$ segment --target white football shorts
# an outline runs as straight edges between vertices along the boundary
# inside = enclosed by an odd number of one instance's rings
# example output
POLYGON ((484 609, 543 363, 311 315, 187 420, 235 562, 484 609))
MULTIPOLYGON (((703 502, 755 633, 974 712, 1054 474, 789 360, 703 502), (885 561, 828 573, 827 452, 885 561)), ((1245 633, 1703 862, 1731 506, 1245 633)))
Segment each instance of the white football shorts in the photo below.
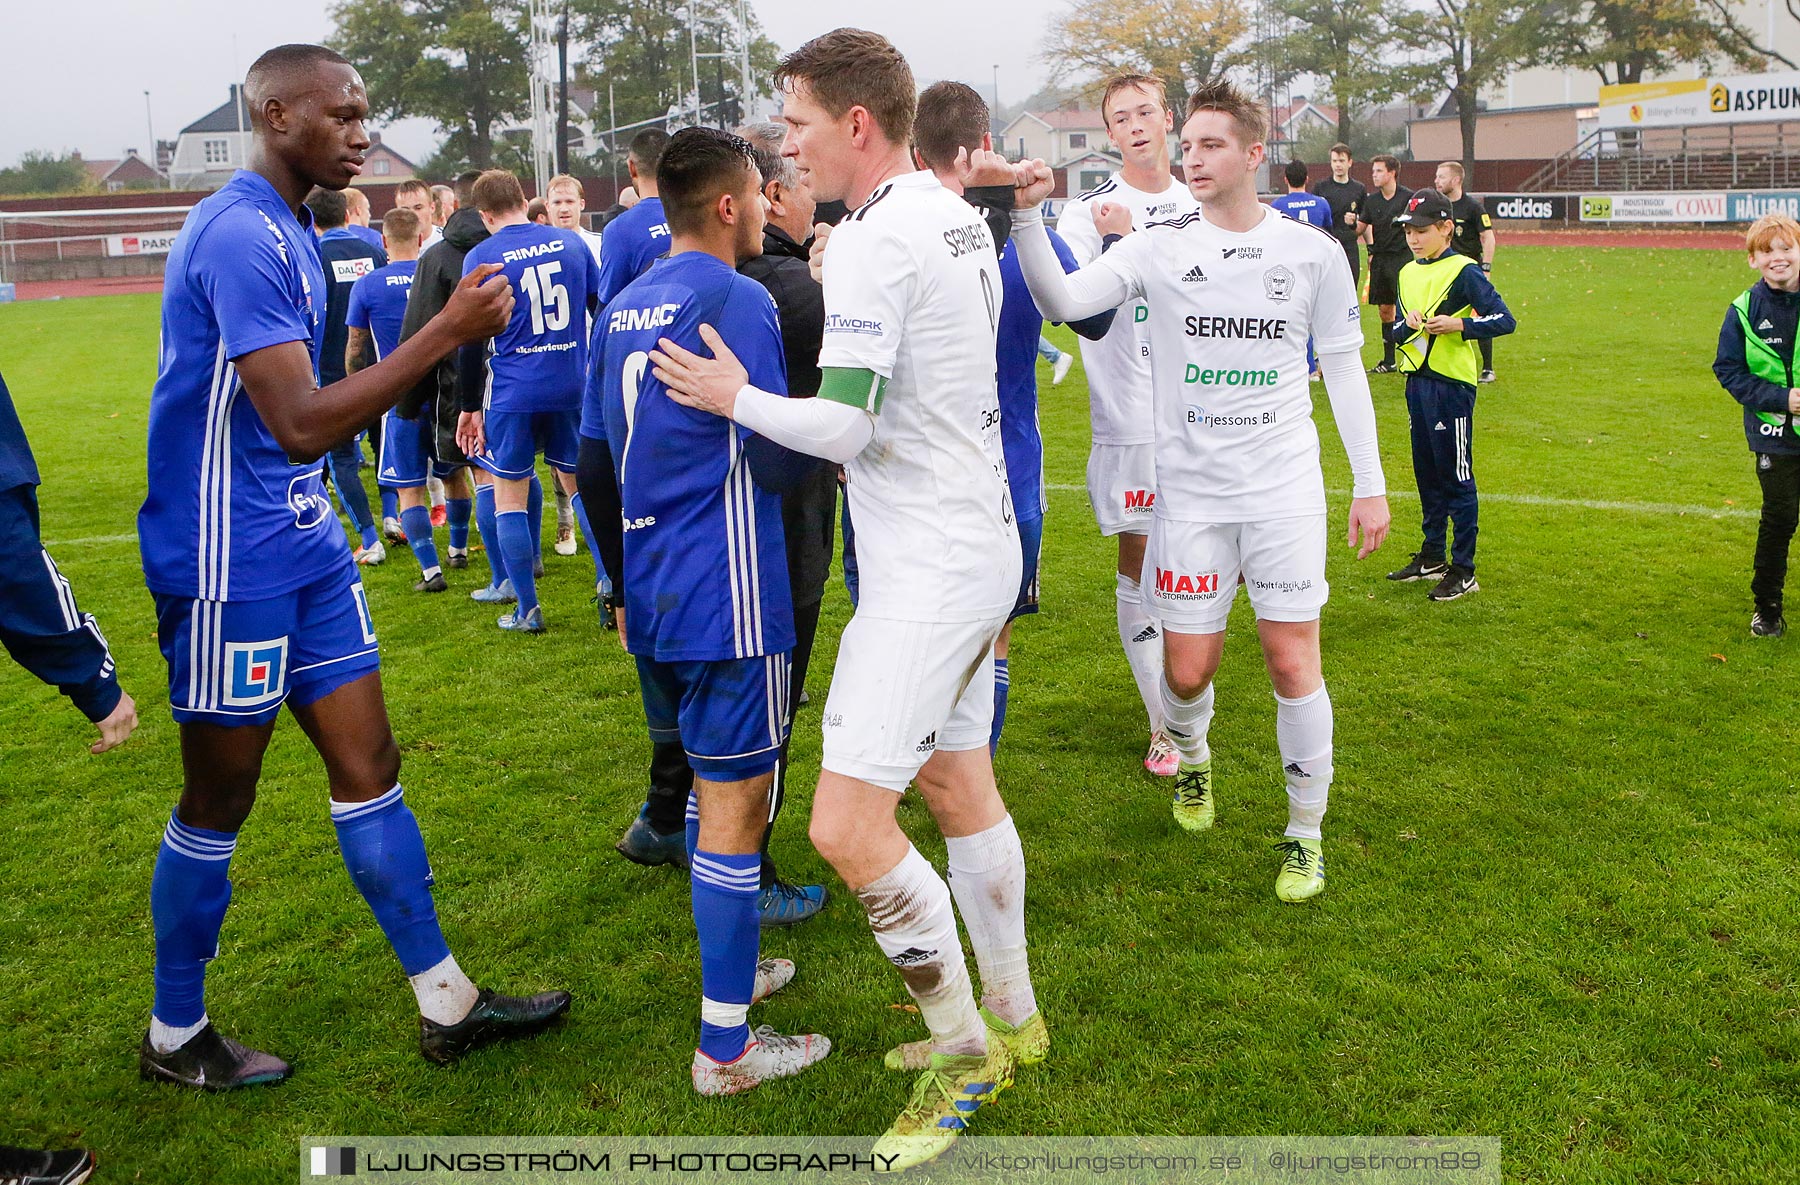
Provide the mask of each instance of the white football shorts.
POLYGON ((1326 579, 1327 517, 1322 514, 1242 523, 1204 523, 1154 519, 1147 546, 1141 583, 1145 606, 1165 627, 1178 633, 1215 633, 1223 631, 1241 579, 1256 616, 1259 620, 1303 622, 1317 619, 1329 595, 1326 579))
POLYGON ((1126 445, 1092 445, 1087 468, 1087 483, 1090 500, 1102 534, 1109 537, 1121 534, 1149 534, 1156 494, 1154 443, 1126 445))

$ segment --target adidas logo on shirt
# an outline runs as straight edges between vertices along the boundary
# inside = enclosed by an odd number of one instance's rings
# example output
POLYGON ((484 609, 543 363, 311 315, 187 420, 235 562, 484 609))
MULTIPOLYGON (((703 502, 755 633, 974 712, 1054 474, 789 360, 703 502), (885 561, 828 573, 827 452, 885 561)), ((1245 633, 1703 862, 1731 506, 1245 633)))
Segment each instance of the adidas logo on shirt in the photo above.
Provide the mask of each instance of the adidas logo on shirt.
POLYGON ((1182 277, 1182 282, 1187 283, 1207 282, 1207 278, 1200 266, 1196 265, 1182 277))
POLYGON ((1757 327, 1759 331, 1771 329, 1773 328, 1772 323, 1769 319, 1765 318, 1757 327))
POLYGON ((1445 425, 1441 420, 1434 425, 1434 430, 1439 431, 1447 430, 1445 425))

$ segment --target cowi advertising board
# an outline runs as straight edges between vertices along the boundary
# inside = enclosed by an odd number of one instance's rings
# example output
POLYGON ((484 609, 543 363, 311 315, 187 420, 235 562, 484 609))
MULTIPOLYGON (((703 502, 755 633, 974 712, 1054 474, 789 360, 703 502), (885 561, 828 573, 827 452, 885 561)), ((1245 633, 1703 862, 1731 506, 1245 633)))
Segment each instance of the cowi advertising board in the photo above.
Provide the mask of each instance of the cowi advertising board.
POLYGON ((1723 192, 1672 192, 1666 193, 1581 194, 1579 216, 1582 222, 1673 222, 1696 223, 1728 221, 1727 195, 1723 192))
POLYGON ((1606 86, 1599 88, 1598 123, 1603 129, 1720 125, 1743 122, 1800 121, 1800 71, 1606 86))

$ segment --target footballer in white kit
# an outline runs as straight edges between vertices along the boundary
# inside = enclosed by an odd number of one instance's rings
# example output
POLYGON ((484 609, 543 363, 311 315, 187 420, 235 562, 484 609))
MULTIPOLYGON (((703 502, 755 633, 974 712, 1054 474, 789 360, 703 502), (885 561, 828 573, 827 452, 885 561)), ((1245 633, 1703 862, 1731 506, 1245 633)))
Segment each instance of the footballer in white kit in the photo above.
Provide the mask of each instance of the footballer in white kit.
MULTIPOLYGON (((1172 809, 1177 823, 1194 832, 1211 827, 1217 813, 1207 735, 1226 623, 1240 580, 1249 595, 1278 705, 1277 738, 1288 788, 1289 820, 1275 892, 1283 901, 1304 901, 1324 889, 1321 827, 1332 773, 1332 717, 1320 659, 1318 617, 1327 598, 1325 493, 1309 388, 1308 339, 1312 337, 1354 480, 1348 535, 1364 557, 1381 544, 1389 523, 1372 405, 1360 362, 1362 335, 1354 285, 1345 257, 1332 236, 1257 203, 1253 179, 1264 158, 1261 109, 1225 83, 1204 86, 1191 99, 1182 137, 1185 174, 1201 208, 1130 232, 1097 261, 1066 278, 1050 250, 1040 215, 1015 211, 1015 240, 1032 295, 1049 316, 1081 316, 1134 299, 1144 302, 1153 368, 1158 496, 1144 567, 1146 603, 1164 626, 1165 666, 1162 693, 1166 729, 1181 757, 1172 809)), ((1049 190, 1041 161, 1019 166, 1022 208, 1049 190)), ((1122 226, 1120 213, 1097 210, 1101 228, 1122 226)))
MULTIPOLYGON (((1025 864, 1020 838, 996 786, 988 747, 993 709, 992 647, 1016 600, 1023 565, 1001 445, 995 343, 1002 289, 994 236, 982 214, 909 159, 918 90, 903 56, 881 35, 846 27, 813 39, 785 58, 776 73, 788 133, 783 148, 819 200, 843 200, 858 208, 821 239, 825 312, 819 396, 795 400, 753 387, 718 335, 703 327, 711 360, 664 339, 650 360, 678 402, 730 418, 773 442, 843 464, 855 519, 862 597, 842 638, 824 714, 824 753, 810 827, 811 839, 864 908, 878 946, 906 983, 930 1036, 888 1051, 886 1068, 921 1073, 904 1110, 872 1149, 882 1164, 899 1171, 940 1155, 1013 1078, 1014 1067, 1044 1061, 1051 1042, 1031 983, 1024 916, 1025 864), (945 836, 948 882, 912 844, 895 815, 910 780, 945 836), (982 980, 978 1007, 956 924, 961 912, 982 980)), ((956 159, 957 180, 966 186, 1007 185, 1013 170, 1001 157, 981 151, 956 159)))
POLYGON ((857 525, 856 546, 861 588, 858 610, 845 631, 824 716, 825 768, 901 792, 934 750, 959 751, 989 744, 993 702, 988 654, 1016 599, 1021 563, 1001 443, 994 347, 1002 284, 993 239, 980 213, 943 186, 930 172, 919 171, 890 180, 834 230, 823 262, 827 313, 820 362, 822 371, 853 370, 891 376, 858 393, 823 386, 819 397, 858 404, 876 415, 872 442, 845 465, 846 491, 857 525))
MULTIPOLYGON (((1115 588, 1116 622, 1121 643, 1148 717, 1151 740, 1144 764, 1151 772, 1168 777, 1177 771, 1178 757, 1161 724, 1162 638, 1141 594, 1145 536, 1149 535, 1157 494, 1148 305, 1134 296, 1121 305, 1110 330, 1100 341, 1080 341, 1090 393, 1092 444, 1086 473, 1090 502, 1103 535, 1119 539, 1115 588)), ((1064 204, 1056 229, 1084 267, 1100 258, 1118 238, 1099 229, 1095 215, 1102 209, 1125 211, 1129 226, 1138 228, 1197 209, 1197 199, 1170 174, 1167 135, 1173 121, 1162 82, 1145 75, 1126 73, 1109 78, 1100 101, 1109 139, 1123 160, 1121 169, 1106 181, 1064 204)))

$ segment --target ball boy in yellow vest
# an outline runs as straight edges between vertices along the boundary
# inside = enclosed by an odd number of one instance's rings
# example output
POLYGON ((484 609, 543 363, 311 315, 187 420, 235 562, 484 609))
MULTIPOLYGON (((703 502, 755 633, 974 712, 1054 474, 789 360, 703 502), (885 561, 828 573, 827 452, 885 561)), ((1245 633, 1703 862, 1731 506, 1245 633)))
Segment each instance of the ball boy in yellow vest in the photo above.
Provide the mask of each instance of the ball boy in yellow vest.
POLYGON ((1786 631, 1782 605, 1789 546, 1800 518, 1800 438, 1796 434, 1795 416, 1800 413, 1800 390, 1796 390, 1794 358, 1797 323, 1800 319, 1800 223, 1785 215, 1768 215, 1755 222, 1746 234, 1748 264, 1761 273, 1761 280, 1734 300, 1725 315, 1713 369, 1721 385, 1743 405, 1745 431, 1763 496, 1751 585, 1754 607, 1750 630, 1757 637, 1779 637, 1786 631))
POLYGON ((1477 491, 1472 469, 1472 419, 1481 364, 1478 341, 1512 333, 1516 321, 1477 262, 1450 249, 1454 225, 1451 202, 1436 190, 1419 190, 1393 222, 1404 226, 1408 246, 1415 258, 1399 272, 1397 316, 1389 332, 1399 351, 1399 369, 1405 374, 1414 471, 1423 509, 1423 545, 1406 566, 1387 575, 1393 581, 1437 580, 1427 595, 1434 601, 1449 601, 1478 590, 1474 562, 1478 525, 1477 491), (1453 543, 1446 563, 1446 541, 1453 524, 1453 543))

